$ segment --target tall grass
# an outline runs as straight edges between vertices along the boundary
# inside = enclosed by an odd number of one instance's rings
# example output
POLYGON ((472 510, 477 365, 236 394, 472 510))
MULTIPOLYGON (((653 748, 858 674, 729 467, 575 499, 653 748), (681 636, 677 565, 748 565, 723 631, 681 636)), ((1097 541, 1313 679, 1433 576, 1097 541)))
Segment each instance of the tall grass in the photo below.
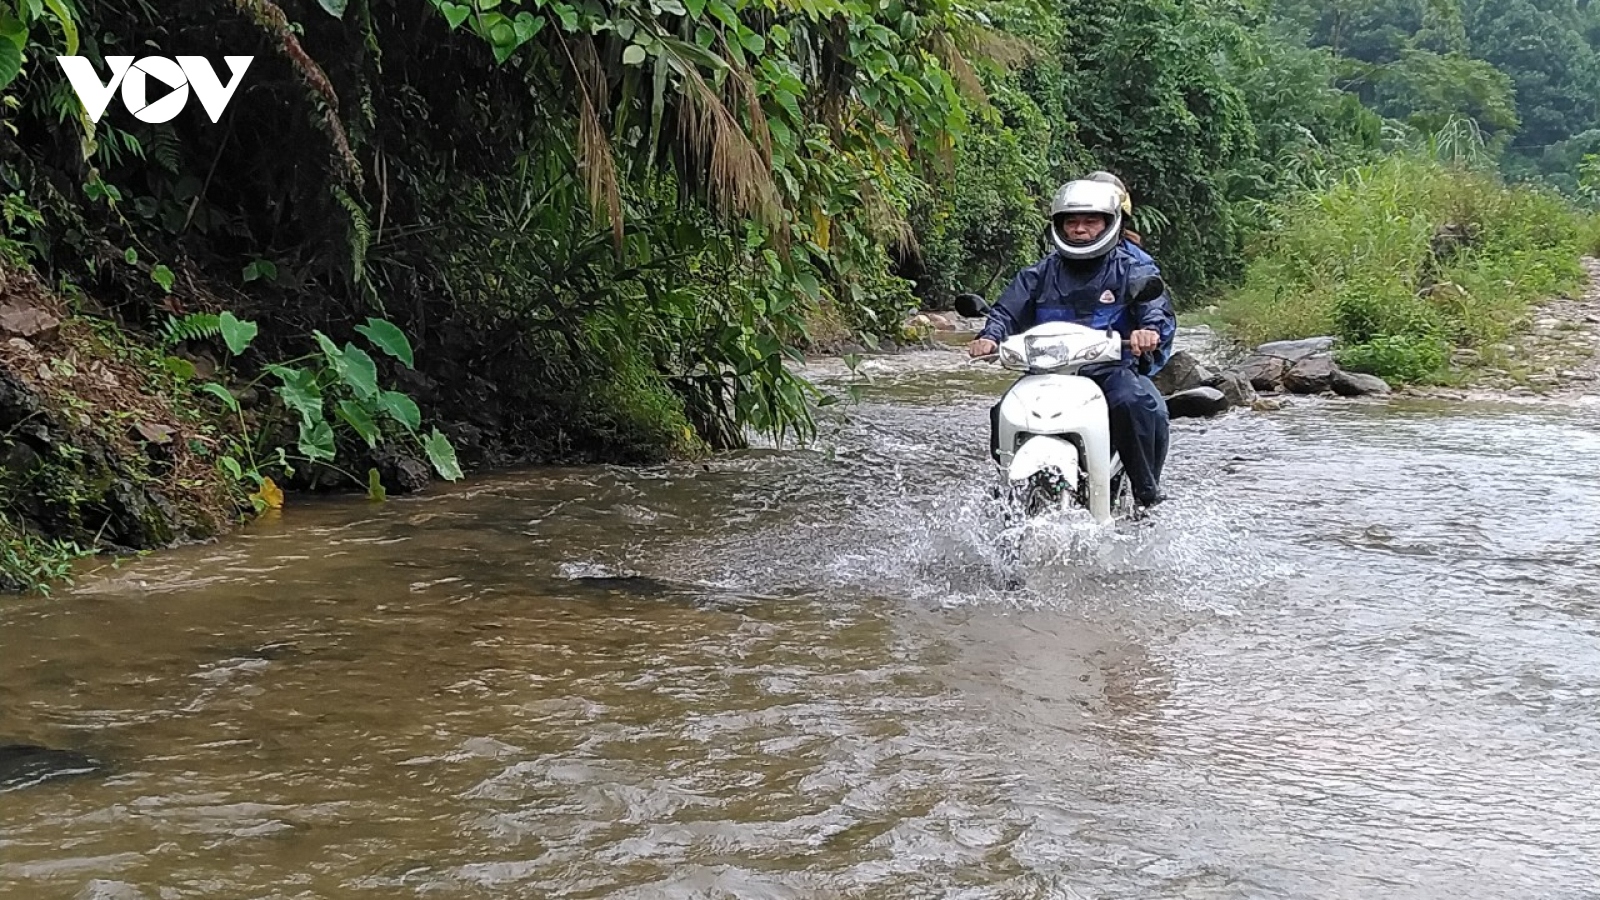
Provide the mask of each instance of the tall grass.
POLYGON ((1220 304, 1220 316, 1241 339, 1251 342, 1332 334, 1341 338, 1340 360, 1345 366, 1402 381, 1423 382, 1442 379, 1453 348, 1482 346, 1502 341, 1538 299, 1580 287, 1583 276, 1578 257, 1600 244, 1600 223, 1553 193, 1523 185, 1507 185, 1472 160, 1433 147, 1393 156, 1353 171, 1326 191, 1293 199, 1278 217, 1281 227, 1260 235, 1248 250, 1244 284, 1220 304))

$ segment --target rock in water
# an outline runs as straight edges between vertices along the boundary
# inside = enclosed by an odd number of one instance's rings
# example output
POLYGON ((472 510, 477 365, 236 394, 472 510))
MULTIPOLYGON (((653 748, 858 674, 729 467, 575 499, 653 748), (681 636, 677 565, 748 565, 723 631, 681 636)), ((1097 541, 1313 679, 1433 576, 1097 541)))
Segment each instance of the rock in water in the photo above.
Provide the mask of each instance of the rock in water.
POLYGON ((1221 390, 1209 387, 1199 387, 1177 393, 1165 399, 1170 418, 1203 417, 1215 415, 1227 410, 1229 406, 1228 400, 1221 390))
POLYGON ((1247 407, 1253 404, 1258 396, 1250 380, 1241 373, 1234 371, 1225 371, 1212 377, 1204 386, 1215 388, 1222 392, 1231 407, 1247 407))
POLYGON ((102 769, 101 764, 84 755, 71 751, 57 750, 35 745, 19 744, 0 745, 0 791, 18 789, 39 784, 49 780, 96 773, 102 769))
POLYGON ((1391 386, 1380 377, 1368 374, 1347 372, 1343 370, 1336 370, 1332 376, 1331 387, 1338 394, 1349 397, 1372 395, 1385 395, 1391 393, 1391 386))
POLYGON ((1256 354, 1249 357, 1236 369, 1237 373, 1247 380, 1256 391, 1275 392, 1281 389, 1283 376, 1289 363, 1280 357, 1256 354))
POLYGON ((1286 389, 1296 394, 1311 394, 1330 389, 1336 366, 1331 355, 1325 354, 1307 356, 1294 363, 1283 375, 1283 384, 1286 389))
POLYGON ((1151 379, 1163 396, 1180 393, 1204 385, 1213 375, 1188 351, 1181 350, 1174 353, 1163 367, 1151 379))

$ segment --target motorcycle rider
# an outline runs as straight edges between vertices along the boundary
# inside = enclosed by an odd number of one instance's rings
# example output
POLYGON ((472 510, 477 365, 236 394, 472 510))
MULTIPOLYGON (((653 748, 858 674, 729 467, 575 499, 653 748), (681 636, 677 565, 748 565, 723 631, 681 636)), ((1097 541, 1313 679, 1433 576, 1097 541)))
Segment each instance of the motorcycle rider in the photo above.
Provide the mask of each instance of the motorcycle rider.
POLYGON ((1160 476, 1167 453, 1169 426, 1166 404, 1150 379, 1138 371, 1135 357, 1145 358, 1151 375, 1165 364, 1176 328, 1176 316, 1166 290, 1153 300, 1137 304, 1129 294, 1132 281, 1138 277, 1159 275, 1159 269, 1141 249, 1136 257, 1123 235, 1125 191, 1107 182, 1084 179, 1065 183, 1053 196, 1050 213, 1052 252, 1042 260, 1018 273, 989 312, 986 324, 967 349, 973 358, 996 353, 999 341, 1043 322, 1065 321, 1122 334, 1129 344, 1120 362, 1086 366, 1078 373, 1097 382, 1107 401, 1112 443, 1121 459, 1137 504, 1150 508, 1166 499, 1160 489, 1160 476))

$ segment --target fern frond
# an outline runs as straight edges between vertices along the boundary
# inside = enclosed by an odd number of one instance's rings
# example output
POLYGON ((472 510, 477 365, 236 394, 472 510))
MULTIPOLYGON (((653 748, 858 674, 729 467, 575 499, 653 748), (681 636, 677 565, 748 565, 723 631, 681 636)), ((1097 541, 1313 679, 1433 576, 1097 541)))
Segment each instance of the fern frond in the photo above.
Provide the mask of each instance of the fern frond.
POLYGON ((170 316, 161 333, 164 347, 170 347, 183 342, 201 340, 221 335, 220 315, 213 313, 190 313, 180 318, 170 316))
POLYGON ((178 141, 170 127, 156 129, 150 138, 147 149, 149 157, 170 174, 179 175, 182 163, 182 159, 178 141))

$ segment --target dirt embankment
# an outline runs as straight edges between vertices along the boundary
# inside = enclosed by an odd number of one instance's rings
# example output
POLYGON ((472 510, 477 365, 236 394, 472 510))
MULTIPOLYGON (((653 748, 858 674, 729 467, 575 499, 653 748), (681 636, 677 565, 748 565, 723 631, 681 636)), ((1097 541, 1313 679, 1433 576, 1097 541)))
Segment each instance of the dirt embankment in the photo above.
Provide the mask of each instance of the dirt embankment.
POLYGON ((113 326, 95 327, 94 320, 75 317, 31 275, 0 267, 0 589, 17 590, 49 579, 48 566, 76 548, 119 551, 153 549, 213 535, 228 527, 238 512, 237 502, 215 462, 219 428, 202 409, 183 407, 166 387, 152 355, 127 341, 113 326))

